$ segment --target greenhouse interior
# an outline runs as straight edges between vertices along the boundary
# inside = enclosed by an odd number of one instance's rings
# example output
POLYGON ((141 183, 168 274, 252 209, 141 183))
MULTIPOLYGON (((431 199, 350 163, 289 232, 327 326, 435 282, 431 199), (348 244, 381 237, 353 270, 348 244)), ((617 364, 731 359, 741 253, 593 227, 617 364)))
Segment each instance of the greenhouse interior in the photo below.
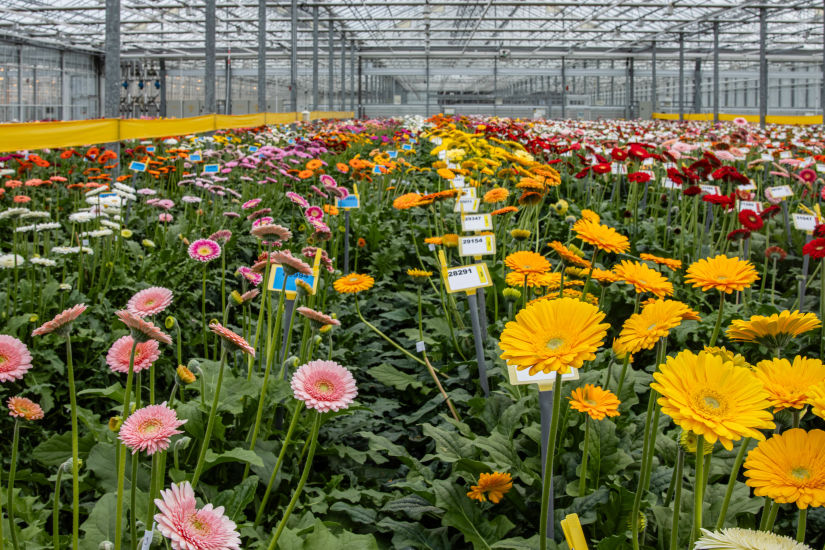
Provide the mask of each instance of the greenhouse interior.
POLYGON ((761 0, 3 0, 0 17, 0 428, 0 550, 825 550, 825 1, 761 0))

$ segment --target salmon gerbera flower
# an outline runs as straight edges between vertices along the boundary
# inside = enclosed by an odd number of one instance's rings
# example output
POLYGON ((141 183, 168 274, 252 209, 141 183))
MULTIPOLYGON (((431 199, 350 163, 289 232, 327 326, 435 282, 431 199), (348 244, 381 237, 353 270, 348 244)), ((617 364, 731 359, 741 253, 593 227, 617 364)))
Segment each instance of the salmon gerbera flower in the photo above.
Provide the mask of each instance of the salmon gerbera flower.
POLYGON ((9 335, 0 335, 0 382, 7 382, 21 379, 32 367, 32 357, 26 345, 18 339, 9 335))
POLYGON ((193 489, 189 481, 171 485, 170 489, 161 491, 161 498, 154 501, 160 512, 153 517, 161 534, 168 539, 173 550, 240 550, 241 541, 234 522, 224 514, 223 506, 215 508, 210 503, 198 510, 193 489))
POLYGON ((183 433, 178 427, 182 426, 188 420, 179 420, 175 410, 168 407, 165 402, 159 405, 150 405, 137 410, 128 417, 121 426, 119 433, 119 438, 134 454, 140 451, 145 451, 147 455, 151 455, 158 451, 162 451, 168 448, 171 436, 183 433))
POLYGON ((298 368, 292 378, 291 383, 295 398, 304 402, 307 408, 311 408, 321 412, 335 411, 346 409, 353 401, 357 394, 356 384, 353 376, 346 368, 333 361, 314 360, 298 368))

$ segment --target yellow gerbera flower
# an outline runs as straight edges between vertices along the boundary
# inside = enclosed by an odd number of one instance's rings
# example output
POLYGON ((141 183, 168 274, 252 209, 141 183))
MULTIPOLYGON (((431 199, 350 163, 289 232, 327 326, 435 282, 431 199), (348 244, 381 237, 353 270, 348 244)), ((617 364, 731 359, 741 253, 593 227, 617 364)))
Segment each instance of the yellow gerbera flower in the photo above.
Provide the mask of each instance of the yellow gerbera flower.
POLYGON ((594 223, 600 223, 600 216, 595 212, 589 209, 582 210, 580 215, 582 219, 590 221, 594 223))
POLYGON ((590 262, 582 258, 569 248, 559 241, 554 241, 547 244, 565 261, 565 262, 587 268, 590 268, 590 262))
POLYGON ((639 258, 645 261, 650 261, 660 265, 663 265, 675 271, 682 269, 682 263, 680 260, 672 259, 661 257, 646 253, 640 253, 639 258))
POLYGON ((523 275, 529 273, 543 273, 550 270, 551 266, 545 257, 540 254, 530 251, 518 251, 508 255, 505 259, 505 265, 514 271, 523 275))
POLYGON ((414 192, 403 194, 394 199, 393 203, 393 207, 398 210, 404 210, 412 208, 421 204, 422 196, 421 194, 414 192))
POLYGON ((649 292, 661 298, 668 296, 673 294, 673 285, 667 278, 657 271, 644 264, 627 260, 624 260, 613 267, 613 270, 620 280, 632 285, 639 294, 649 292))
POLYGON ((469 498, 483 502, 488 498, 492 503, 498 503, 501 499, 512 487, 512 479, 510 473, 495 472, 491 473, 484 473, 480 474, 478 484, 471 486, 471 491, 466 494, 469 498))
POLYGON ((768 395, 760 382, 749 369, 735 366, 719 357, 703 351, 698 354, 686 350, 673 357, 669 357, 654 375, 655 382, 650 387, 662 395, 658 400, 663 412, 672 418, 677 425, 704 437, 710 444, 718 441, 728 450, 732 450, 733 442, 743 437, 749 437, 762 441, 766 437, 758 430, 775 428, 771 413, 766 410, 769 406, 768 395))
POLYGON ((570 298, 562 298, 554 300, 543 300, 530 305, 517 314, 515 321, 508 322, 501 335, 499 345, 503 352, 501 358, 515 365, 520 370, 528 369, 531 375, 541 371, 548 373, 554 372, 567 373, 571 367, 579 368, 587 360, 594 360, 597 349, 603 344, 609 324, 602 323, 606 315, 593 305, 570 298))
POLYGON ((423 278, 425 279, 431 277, 434 273, 431 271, 427 271, 415 268, 407 270, 407 275, 416 278, 423 278))
POLYGON ((811 412, 821 418, 825 419, 825 381, 809 388, 808 393, 809 395, 808 402, 811 406, 811 412))
POLYGON ((334 289, 340 293, 355 293, 370 289, 374 284, 374 278, 368 275, 355 273, 351 273, 340 278, 333 282, 334 289))
POLYGON ((595 246, 601 250, 614 253, 623 253, 630 249, 629 241, 627 237, 619 233, 613 228, 590 221, 582 219, 573 224, 573 229, 581 240, 595 246))
POLYGON ((735 319, 727 330, 727 337, 732 340, 758 343, 774 349, 784 347, 795 337, 806 332, 819 328, 822 324, 814 313, 801 313, 797 311, 792 312, 786 310, 769 316, 754 315, 748 321, 735 319))
POLYGON ((444 235, 441 237, 442 241, 442 245, 446 247, 457 247, 458 245, 459 236, 456 234, 450 233, 444 235))
POLYGON ((684 319, 698 319, 697 315, 685 304, 679 301, 669 300, 658 300, 643 306, 641 311, 627 319, 618 338, 618 345, 623 349, 631 353, 637 353, 643 350, 652 349, 661 338, 666 338, 669 334, 670 330, 681 324, 684 319))
POLYGON ((509 191, 505 188, 500 187, 496 187, 485 193, 483 197, 483 201, 489 204, 493 204, 505 201, 509 195, 509 191))
POLYGON ((505 278, 505 282, 508 286, 515 287, 523 287, 525 284, 525 275, 526 277, 526 284, 528 288, 541 287, 550 286, 554 284, 558 286, 560 279, 560 274, 556 273, 522 273, 513 271, 506 274, 505 278))
POLYGON ((695 287, 699 287, 704 291, 715 289, 729 294, 735 291, 740 291, 748 287, 759 278, 754 266, 749 262, 736 257, 732 258, 724 255, 717 255, 716 257, 701 259, 693 263, 688 267, 685 282, 690 283, 695 287))
POLYGON ((809 506, 817 507, 825 505, 825 455, 822 451, 825 447, 825 431, 816 429, 808 432, 798 427, 773 436, 750 451, 744 465, 747 485, 753 488, 755 496, 766 496, 779 503, 795 503, 799 509, 805 509, 809 506))
POLYGON ((570 405, 571 409, 587 414, 594 420, 602 420, 607 416, 614 417, 619 415, 618 409, 620 402, 618 398, 613 393, 593 384, 587 384, 582 388, 577 388, 571 392, 570 405))
POLYGON ((818 359, 795 356, 792 363, 786 358, 777 358, 761 361, 757 364, 754 372, 765 388, 775 412, 788 408, 803 409, 809 398, 809 392, 813 386, 825 381, 825 365, 818 359))
POLYGON ((731 362, 736 366, 750 368, 754 367, 749 363, 744 356, 727 349, 724 346, 720 347, 711 347, 705 346, 704 351, 718 356, 727 362, 731 362))

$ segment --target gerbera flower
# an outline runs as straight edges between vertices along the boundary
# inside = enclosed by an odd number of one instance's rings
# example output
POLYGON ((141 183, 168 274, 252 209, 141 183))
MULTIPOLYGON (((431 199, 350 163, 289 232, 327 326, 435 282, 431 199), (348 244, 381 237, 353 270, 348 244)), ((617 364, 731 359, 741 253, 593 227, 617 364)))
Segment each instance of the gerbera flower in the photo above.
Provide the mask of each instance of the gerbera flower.
POLYGON ((743 209, 738 213, 738 218, 743 227, 751 231, 756 231, 760 229, 764 226, 764 221, 754 210, 748 209, 743 209))
POLYGON ((640 253, 639 258, 645 261, 650 261, 657 264, 666 266, 667 267, 674 271, 680 270, 682 267, 682 261, 680 260, 673 259, 661 257, 646 253, 640 253))
POLYGON ((774 349, 785 347, 794 337, 821 327, 821 322, 814 313, 803 313, 785 310, 777 314, 768 316, 754 315, 748 321, 735 319, 727 330, 727 336, 732 340, 758 343, 774 349))
POLYGON ((208 262, 221 256, 221 246, 216 242, 209 239, 200 239, 195 241, 188 247, 189 257, 200 262, 208 262))
POLYGON ((144 342, 151 339, 170 345, 172 342, 171 338, 152 323, 132 314, 127 310, 121 310, 116 312, 117 317, 130 328, 132 336, 139 342, 144 342))
POLYGON ((642 263, 624 260, 612 268, 620 280, 634 286, 636 293, 642 293, 649 292, 660 298, 673 294, 673 285, 668 279, 659 272, 642 263))
POLYGON ((485 193, 483 197, 483 202, 490 204, 494 204, 502 202, 506 200, 509 195, 509 191, 505 188, 500 187, 496 187, 485 193))
POLYGON ((32 368, 32 357, 26 345, 18 339, 9 335, 0 335, 0 382, 7 382, 22 379, 26 372, 32 368))
POLYGON ((278 240, 285 241, 291 239, 293 234, 290 230, 283 226, 278 224, 267 224, 254 227, 249 232, 254 236, 261 238, 272 235, 277 235, 278 240))
POLYGON ((762 383, 769 396, 770 402, 776 412, 788 408, 800 409, 804 408, 809 398, 809 391, 816 385, 825 381, 825 365, 818 359, 795 356, 792 363, 786 358, 776 358, 761 361, 757 364, 754 372, 756 376, 762 383))
POLYGON ((825 447, 825 431, 816 429, 808 432, 802 429, 794 428, 773 436, 769 439, 758 444, 756 448, 749 452, 744 465, 747 485, 753 488, 756 496, 766 496, 778 503, 795 503, 801 510, 811 506, 816 507, 825 505, 825 455, 822 451, 825 447))
POLYGON ((417 206, 421 203, 422 196, 421 194, 414 192, 403 194, 394 199, 393 204, 393 208, 400 210, 404 210, 412 208, 417 206))
POLYGON ((587 384, 582 388, 577 388, 571 392, 570 405, 571 409, 587 414, 594 420, 602 420, 607 416, 614 417, 619 415, 618 409, 620 402, 616 396, 612 393, 592 384, 587 384))
POLYGON ((618 338, 618 342, 622 349, 634 354, 642 350, 652 349, 661 338, 666 338, 669 334, 670 330, 681 324, 685 319, 697 320, 699 316, 685 304, 679 301, 669 300, 657 300, 643 306, 641 311, 632 315, 625 322, 618 338))
POLYGON ((160 512, 153 517, 161 534, 168 539, 173 550, 240 550, 241 540, 234 522, 225 515, 223 506, 213 508, 212 504, 208 504, 201 509, 197 509, 194 491, 189 481, 178 484, 172 484, 170 489, 161 491, 162 499, 155 499, 155 504, 160 512))
POLYGON ((307 408, 311 408, 321 412, 336 411, 348 408, 353 401, 357 394, 356 383, 351 373, 345 368, 334 361, 313 360, 298 368, 292 378, 291 383, 295 398, 304 402, 307 408))
POLYGON ((529 369, 529 374, 559 372, 563 374, 569 372, 570 367, 580 368, 584 361, 594 359, 596 350, 603 344, 608 324, 602 322, 606 316, 593 305, 570 298, 562 298, 555 300, 546 300, 535 303, 520 311, 517 315, 515 321, 508 322, 500 338, 499 346, 502 351, 501 358, 512 363, 520 370, 529 369))
POLYGON ((302 196, 297 193, 289 191, 285 193, 286 197, 292 202, 302 207, 302 208, 306 208, 309 206, 309 202, 302 196))
POLYGON ((78 304, 65 310, 57 315, 50 321, 48 321, 33 331, 32 336, 44 335, 59 330, 61 334, 66 334, 71 327, 71 323, 77 319, 80 315, 86 311, 87 307, 85 304, 78 304))
MULTIPOLYGON (((106 360, 107 364, 113 372, 128 373, 132 347, 134 343, 134 339, 129 335, 125 335, 114 342, 107 353, 106 360)), ((160 356, 159 345, 156 340, 151 339, 146 341, 136 343, 133 372, 136 373, 149 368, 160 356)))
POLYGON ((232 236, 232 232, 227 229, 222 229, 215 232, 208 237, 208 239, 213 240, 221 244, 225 244, 230 240, 232 236))
POLYGON ((508 206, 495 210, 491 212, 491 216, 503 215, 504 214, 513 213, 518 211, 518 208, 514 206, 508 206))
POLYGON ((567 263, 574 264, 589 269, 591 265, 590 262, 580 257, 572 250, 559 241, 554 241, 547 244, 567 263))
POLYGON ((245 210, 251 209, 256 207, 257 206, 262 202, 262 198, 257 198, 249 200, 242 204, 242 209, 245 210))
POLYGON ((757 531, 741 528, 729 528, 714 532, 702 529, 702 536, 695 543, 694 550, 812 550, 810 547, 791 538, 764 531, 757 531))
POLYGON ((42 419, 44 417, 44 413, 40 405, 27 398, 16 396, 8 399, 7 404, 10 416, 17 418, 22 418, 29 421, 42 419))
POLYGON ((423 283, 433 275, 433 272, 415 268, 413 269, 408 269, 406 272, 408 276, 412 277, 414 281, 423 283))
POLYGON ((374 278, 368 275, 355 273, 351 273, 340 278, 334 281, 333 286, 336 291, 340 293, 355 293, 368 290, 374 285, 374 278))
POLYGON ((473 485, 467 495, 471 499, 484 502, 488 499, 495 504, 499 502, 505 494, 511 490, 513 484, 510 473, 495 472, 491 473, 481 473, 478 481, 478 485, 473 485))
POLYGON ((614 229, 596 222, 589 221, 583 218, 573 225, 573 229, 581 240, 595 246, 601 250, 614 253, 625 253, 630 247, 628 238, 620 234, 614 229))
POLYGON ((726 362, 731 362, 736 366, 752 369, 753 367, 746 359, 743 355, 739 354, 727 349, 723 346, 713 346, 715 347, 706 346, 702 349, 708 353, 715 355, 721 358, 726 362))
POLYGON ((520 241, 526 240, 530 237, 531 233, 529 230, 517 228, 510 230, 510 234, 515 240, 520 241))
POLYGON ((769 246, 765 251, 765 256, 769 259, 783 261, 787 256, 787 252, 782 248, 778 246, 769 246))
POLYGON ((825 238, 815 238, 803 246, 803 254, 809 256, 814 259, 820 259, 825 258, 825 238))
POLYGON ((309 320, 319 328, 322 326, 330 325, 339 326, 341 322, 330 316, 307 307, 297 307, 296 312, 309 320))
POLYGON ((241 351, 254 357, 256 354, 255 350, 244 338, 217 322, 213 322, 209 324, 209 329, 220 337, 223 343, 228 347, 230 351, 241 351))
POLYGON ((158 314, 162 312, 172 303, 173 295, 172 291, 163 287, 151 287, 140 291, 133 296, 127 303, 127 310, 134 315, 141 317, 145 317, 158 314))
POLYGON ((261 274, 254 272, 251 268, 244 266, 240 266, 237 271, 243 277, 254 286, 258 285, 262 282, 263 278, 261 274))
POLYGON ((300 273, 304 275, 312 275, 312 267, 300 259, 294 256, 287 250, 272 252, 269 257, 270 261, 273 263, 281 265, 288 276, 296 273, 300 273))
POLYGON ((509 254, 505 259, 505 265, 509 268, 522 275, 530 273, 543 273, 550 270, 551 266, 545 257, 540 254, 530 251, 519 251, 509 254))
POLYGON ((672 418, 677 425, 704 437, 710 444, 719 441, 726 450, 732 450, 733 442, 743 437, 750 437, 761 441, 766 437, 758 430, 775 428, 771 413, 765 409, 769 408, 768 394, 749 369, 735 366, 719 357, 703 351, 697 354, 685 349, 675 357, 668 357, 654 375, 655 382, 650 387, 662 395, 658 400, 663 412, 672 418))
POLYGON ((701 259, 693 263, 688 267, 685 282, 691 283, 695 287, 699 287, 704 291, 715 289, 729 294, 735 291, 741 291, 748 287, 759 278, 754 266, 748 261, 736 257, 732 258, 722 255, 715 256, 717 257, 701 259))
POLYGON ((168 407, 165 402, 159 405, 150 405, 135 411, 124 421, 120 429, 118 438, 135 454, 139 451, 145 451, 147 455, 151 455, 158 451, 166 450, 170 443, 171 436, 184 433, 176 428, 186 423, 188 420, 179 420, 175 410, 168 407))

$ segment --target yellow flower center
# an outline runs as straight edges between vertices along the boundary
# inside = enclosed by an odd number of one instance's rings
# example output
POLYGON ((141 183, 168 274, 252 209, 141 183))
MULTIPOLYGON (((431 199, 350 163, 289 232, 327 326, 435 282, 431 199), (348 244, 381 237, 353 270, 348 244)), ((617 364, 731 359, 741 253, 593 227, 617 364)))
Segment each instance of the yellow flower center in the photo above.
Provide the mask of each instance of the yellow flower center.
POLYGON ((349 282, 354 283, 358 282, 360 280, 356 277, 350 277, 348 280, 349 282))
POLYGON ((210 529, 208 523, 201 521, 197 515, 192 515, 190 518, 190 523, 191 527, 195 529, 199 534, 203 535, 209 533, 210 529))
POLYGON ((728 278, 729 277, 722 275, 720 275, 716 278, 720 281, 726 281, 728 278))
POLYGON ((210 248, 206 246, 202 246, 198 248, 198 254, 202 256, 206 256, 210 254, 211 254, 211 248, 210 248))
POLYGON ((157 432, 161 427, 161 422, 157 419, 152 418, 141 424, 140 429, 141 433, 146 434, 153 434, 157 432))
POLYGON ((321 393, 327 394, 332 392, 333 390, 333 385, 327 381, 321 381, 316 385, 316 389, 321 393))
POLYGON ((805 481, 809 479, 811 474, 808 468, 800 466, 791 470, 791 475, 798 480, 805 481))
POLYGON ((555 350, 559 348, 559 347, 563 345, 564 341, 562 338, 552 338, 547 341, 546 346, 547 348, 551 350, 555 350))
POLYGON ((597 406, 597 404, 594 400, 590 399, 585 399, 584 402, 588 405, 593 407, 597 406))
POLYGON ((701 412, 714 417, 718 417, 724 413, 727 408, 727 402, 722 394, 709 389, 705 389, 695 397, 694 402, 697 409, 701 412))
POLYGON ((704 399, 705 404, 709 407, 713 409, 717 409, 721 406, 720 405, 719 401, 715 398, 710 396, 705 396, 704 399))
POLYGON ((147 306, 151 306, 155 305, 155 301, 156 302, 154 299, 150 299, 145 302, 146 307, 147 306))

